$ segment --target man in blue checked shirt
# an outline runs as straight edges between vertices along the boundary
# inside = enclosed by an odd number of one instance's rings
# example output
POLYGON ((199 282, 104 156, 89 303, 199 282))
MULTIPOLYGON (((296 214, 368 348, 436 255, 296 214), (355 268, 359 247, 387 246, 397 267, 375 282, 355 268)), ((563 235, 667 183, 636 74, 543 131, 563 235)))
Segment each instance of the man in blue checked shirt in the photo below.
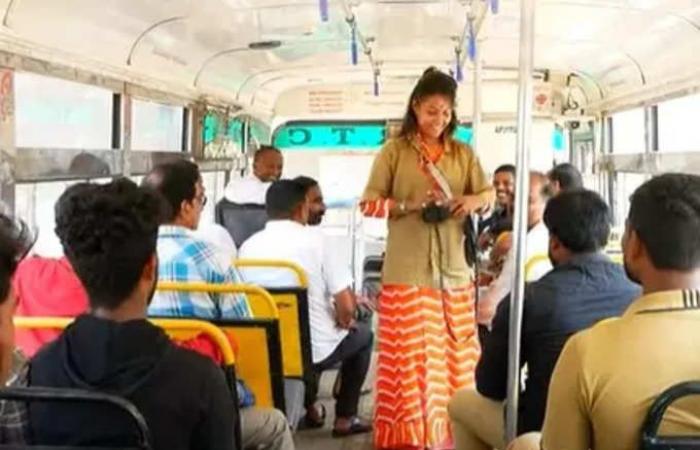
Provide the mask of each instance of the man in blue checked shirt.
MULTIPOLYGON (((193 232, 197 229, 202 211, 207 201, 200 173, 196 164, 184 159, 156 166, 143 181, 143 185, 157 190, 165 200, 164 221, 159 230, 157 248, 159 260, 159 281, 222 283, 239 283, 241 279, 228 255, 209 243, 196 237, 193 232)), ((156 293, 149 308, 149 315, 158 316, 197 317, 210 319, 251 317, 251 312, 245 296, 233 294, 212 294, 168 291, 156 293)))
MULTIPOLYGON (((193 233, 198 227, 201 213, 207 201, 200 173, 196 164, 186 160, 179 160, 155 166, 143 181, 143 185, 159 192, 164 200, 164 219, 159 229, 157 245, 159 281, 223 283, 239 283, 242 279, 234 267, 229 253, 198 237, 193 233)), ((148 310, 149 316, 198 317, 208 319, 253 317, 245 295, 183 292, 156 292, 148 310)), ((241 408, 240 412, 243 449, 263 447, 269 450, 294 450, 294 443, 285 415, 276 409, 255 407, 252 395, 240 381, 237 386, 241 408)))

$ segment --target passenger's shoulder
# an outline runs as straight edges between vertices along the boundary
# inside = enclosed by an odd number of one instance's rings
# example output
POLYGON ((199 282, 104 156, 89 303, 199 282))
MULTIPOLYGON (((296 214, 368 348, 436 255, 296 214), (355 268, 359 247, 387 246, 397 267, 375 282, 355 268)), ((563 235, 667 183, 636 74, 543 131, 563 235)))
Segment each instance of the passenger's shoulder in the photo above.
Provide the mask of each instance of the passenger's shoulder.
POLYGON ((597 322, 589 328, 581 331, 577 333, 571 338, 578 347, 582 350, 601 348, 616 339, 615 337, 624 320, 620 317, 608 317, 597 322))

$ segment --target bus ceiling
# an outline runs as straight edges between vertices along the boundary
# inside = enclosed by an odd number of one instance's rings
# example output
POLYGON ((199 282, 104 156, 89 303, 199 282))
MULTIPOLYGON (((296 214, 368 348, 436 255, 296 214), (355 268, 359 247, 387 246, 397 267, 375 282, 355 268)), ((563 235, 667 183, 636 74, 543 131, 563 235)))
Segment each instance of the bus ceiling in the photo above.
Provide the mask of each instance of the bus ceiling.
MULTIPOLYGON (((487 89, 516 79, 519 5, 516 0, 465 0, 429 1, 345 0, 330 1, 328 10, 321 14, 318 1, 310 0, 173 0, 165 3, 136 0, 67 0, 53 3, 40 0, 0 0, 3 26, 0 30, 0 65, 107 87, 118 92, 130 89, 145 96, 174 103, 204 102, 214 105, 234 105, 271 122, 277 115, 280 101, 298 89, 343 87, 347 93, 362 89, 393 118, 404 106, 394 98, 399 92, 403 96, 420 73, 430 64, 453 73, 468 93, 472 89, 475 46, 483 64, 484 105, 491 103, 487 89)), ((540 83, 549 84, 561 102, 554 114, 595 114, 616 111, 698 91, 700 54, 700 8, 694 0, 543 0, 538 3, 535 32, 535 65, 540 83)))

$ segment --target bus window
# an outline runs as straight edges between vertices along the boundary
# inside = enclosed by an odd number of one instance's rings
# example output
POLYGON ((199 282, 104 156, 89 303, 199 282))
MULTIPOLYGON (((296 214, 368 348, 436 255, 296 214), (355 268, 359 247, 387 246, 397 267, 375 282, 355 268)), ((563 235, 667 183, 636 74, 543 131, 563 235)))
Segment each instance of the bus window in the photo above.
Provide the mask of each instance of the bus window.
POLYGON ((112 91, 96 87, 30 73, 16 72, 15 78, 16 126, 16 147, 52 148, 110 149, 111 145, 111 137, 112 91))
POLYGON ((134 99, 132 106, 132 149, 136 151, 182 151, 183 127, 183 119, 184 109, 180 107, 167 105, 134 99))
POLYGON ((613 127, 613 140, 612 144, 613 153, 617 154, 624 153, 644 153, 646 148, 645 141, 645 125, 644 112, 643 108, 638 108, 632 110, 620 112, 612 115, 613 127))
POLYGON ((692 96, 684 97, 664 102, 658 105, 658 124, 659 150, 665 152, 672 152, 689 151, 700 152, 700 130, 697 126, 697 121, 700 116, 700 93, 692 96))

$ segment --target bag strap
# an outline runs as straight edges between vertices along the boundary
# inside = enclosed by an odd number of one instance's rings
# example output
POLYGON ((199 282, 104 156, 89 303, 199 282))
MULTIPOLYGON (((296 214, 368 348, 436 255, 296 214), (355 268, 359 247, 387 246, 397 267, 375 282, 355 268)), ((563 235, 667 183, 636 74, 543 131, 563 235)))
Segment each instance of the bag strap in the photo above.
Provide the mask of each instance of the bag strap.
POLYGON ((418 138, 416 144, 412 147, 417 151, 419 158, 419 166, 422 173, 426 176, 433 186, 433 188, 441 192, 447 201, 451 201, 454 197, 448 182, 444 174, 426 155, 421 146, 426 145, 418 138))

